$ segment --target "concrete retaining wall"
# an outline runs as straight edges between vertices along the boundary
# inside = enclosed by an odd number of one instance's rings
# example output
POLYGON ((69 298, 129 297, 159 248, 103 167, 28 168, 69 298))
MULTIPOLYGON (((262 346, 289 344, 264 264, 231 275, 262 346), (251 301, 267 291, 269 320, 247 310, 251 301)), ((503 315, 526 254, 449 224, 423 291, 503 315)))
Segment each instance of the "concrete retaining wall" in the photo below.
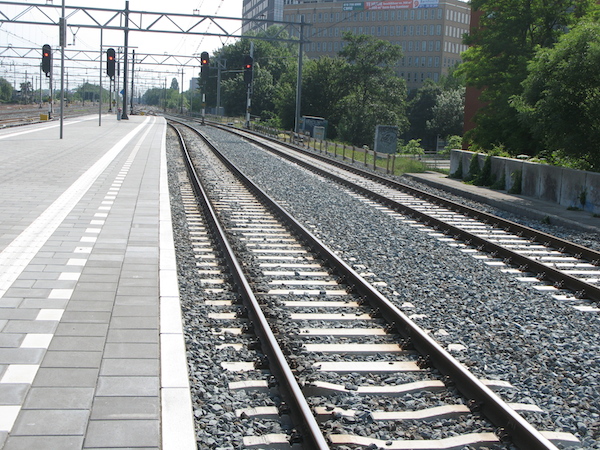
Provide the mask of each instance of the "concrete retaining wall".
MULTIPOLYGON (((596 214, 600 214, 600 173, 581 171, 501 157, 492 157, 492 172, 497 179, 504 178, 506 191, 512 188, 516 177, 521 173, 521 195, 532 197, 556 203, 566 207, 577 207, 596 214)), ((462 178, 468 175, 471 159, 475 153, 462 150, 451 150, 450 173, 455 174, 462 163, 462 178)), ((479 168, 483 167, 486 156, 478 153, 479 168)))

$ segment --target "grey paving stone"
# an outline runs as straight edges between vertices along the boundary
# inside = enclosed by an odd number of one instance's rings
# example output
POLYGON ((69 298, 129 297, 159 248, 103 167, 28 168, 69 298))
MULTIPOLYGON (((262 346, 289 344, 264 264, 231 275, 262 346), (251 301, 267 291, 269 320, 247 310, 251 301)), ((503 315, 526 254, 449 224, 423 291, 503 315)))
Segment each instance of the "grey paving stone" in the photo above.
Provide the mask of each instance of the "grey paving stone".
POLYGON ((67 308, 67 312, 87 312, 92 313, 96 312, 101 313, 110 313, 112 310, 114 305, 114 301, 107 301, 91 300, 85 299, 87 300, 71 300, 67 308))
MULTIPOLYGON (((66 323, 70 322, 81 323, 97 323, 101 324, 108 323, 110 319, 110 313, 105 311, 88 311, 67 310, 63 314, 61 322, 66 323)), ((70 307, 73 302, 71 302, 70 307)))
POLYGON ((110 282, 106 281, 94 282, 81 282, 81 281, 77 283, 77 289, 78 293, 81 291, 100 292, 107 293, 115 293, 117 289, 117 282, 110 282))
POLYGON ((19 297, 26 298, 24 297, 35 298, 48 298, 49 292, 50 294, 50 289, 31 289, 13 288, 9 288, 5 294, 8 297, 19 297))
POLYGON ((20 289, 31 289, 36 284, 36 280, 27 279, 17 279, 11 286, 11 288, 20 289))
POLYGON ((108 331, 107 342, 114 343, 158 343, 159 339, 159 335, 158 330, 133 330, 112 329, 108 331))
POLYGON ((32 309, 24 309, 18 308, 20 309, 8 308, 0 308, 0 319, 13 320, 34 320, 37 316, 40 310, 32 309))
POLYGON ((83 436, 10 436, 2 450, 30 450, 34 449, 53 450, 77 450, 82 448, 84 439, 83 436))
POLYGON ((24 299, 21 304, 19 308, 44 309, 65 309, 68 303, 68 299, 24 299))
POLYGON ((29 389, 29 383, 2 383, 0 386, 0 405, 18 405, 22 404, 29 389))
MULTIPOLYGON (((25 334, 19 333, 0 333, 0 348, 19 347, 25 336, 25 334)), ((1 329, 1 324, 0 327, 1 329)))
POLYGON ((33 383, 33 387, 95 387, 97 383, 98 369, 88 368, 50 368, 40 367, 33 383))
POLYGON ((71 300, 80 301, 96 302, 97 301, 112 301, 116 293, 111 291, 112 292, 95 291, 85 290, 76 288, 71 297, 71 300))
POLYGON ((109 420, 105 421, 93 420, 89 424, 88 431, 84 443, 84 448, 118 448, 159 447, 160 443, 159 422, 154 420, 140 420, 118 421, 109 420))
POLYGON ((14 424, 11 435, 16 436, 20 435, 47 436, 74 435, 84 435, 87 426, 89 414, 89 410, 22 410, 14 424))
POLYGON ((92 420, 158 420, 160 412, 159 397, 95 397, 90 418, 92 420))
POLYGON ((158 343, 106 343, 104 354, 104 358, 125 358, 130 359, 135 358, 139 358, 143 359, 148 358, 159 358, 159 347, 158 343))
POLYGON ((119 286, 116 292, 118 296, 137 296, 158 297, 158 287, 137 287, 123 286, 119 286))
POLYGON ((88 323, 60 323, 56 329, 55 336, 106 336, 108 332, 108 324, 88 323))
POLYGON ((96 392, 97 396, 137 397, 159 396, 159 378, 155 377, 133 376, 129 377, 123 376, 100 376, 98 379, 98 386, 96 392))
POLYGON ((121 306, 115 305, 113 312, 113 317, 119 317, 123 316, 128 317, 149 317, 158 316, 159 312, 158 309, 158 305, 149 306, 143 305, 140 306, 134 305, 121 306))
POLYGON ((154 308, 158 311, 159 306, 159 301, 158 296, 137 296, 117 295, 114 302, 115 306, 141 306, 154 308))
POLYGON ((51 409, 55 410, 64 409, 71 409, 88 410, 91 408, 94 395, 94 388, 83 388, 63 387, 59 388, 43 387, 32 387, 23 405, 23 409, 51 409))
POLYGON ((102 360, 102 351, 55 351, 49 350, 46 354, 40 367, 53 368, 99 368, 102 360))
POLYGON ((83 448, 83 436, 10 436, 2 450, 30 450, 34 449, 53 450, 75 450, 83 448))
POLYGON ((106 358, 102 360, 100 371, 100 376, 159 376, 159 371, 160 367, 159 360, 154 358, 150 359, 114 359, 106 358))
POLYGON ((110 326, 111 328, 120 329, 158 329, 158 317, 116 317, 111 319, 110 326))
POLYGON ((2 331, 10 333, 30 333, 53 334, 58 324, 56 321, 46 321, 42 320, 38 321, 32 320, 9 320, 5 326, 2 331))
POLYGON ((4 364, 38 364, 41 362, 45 352, 45 349, 41 348, 0 348, 0 361, 4 364))
POLYGON ((82 276, 95 275, 102 276, 106 276, 108 277, 113 276, 118 277, 120 273, 120 267, 91 267, 85 266, 82 271, 82 276))
POLYGON ((2 299, 1 305, 0 308, 15 308, 19 307, 23 300, 23 297, 11 297, 7 295, 5 295, 2 299))
POLYGON ((95 351, 101 351, 104 347, 105 341, 105 337, 99 337, 89 336, 85 337, 77 336, 55 336, 52 340, 48 350, 63 351, 86 351, 90 352, 95 351))
POLYGON ((73 289, 78 282, 71 280, 50 280, 42 279, 40 280, 36 280, 34 284, 34 288, 43 289, 73 289))

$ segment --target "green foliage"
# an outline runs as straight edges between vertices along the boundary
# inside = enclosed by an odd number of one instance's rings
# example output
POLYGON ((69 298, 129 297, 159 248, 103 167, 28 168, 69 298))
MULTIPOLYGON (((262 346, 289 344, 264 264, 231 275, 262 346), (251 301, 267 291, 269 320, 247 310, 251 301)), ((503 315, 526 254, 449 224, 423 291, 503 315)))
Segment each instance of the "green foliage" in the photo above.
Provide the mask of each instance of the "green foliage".
POLYGON ((539 0, 524 1, 520 0, 471 0, 471 8, 475 11, 483 11, 479 27, 464 39, 470 48, 462 54, 464 62, 459 69, 459 75, 464 75, 468 84, 483 89, 480 99, 488 104, 475 116, 476 127, 468 137, 485 148, 489 148, 495 143, 503 143, 511 154, 536 154, 539 144, 533 139, 531 130, 514 112, 511 102, 512 97, 522 92, 521 84, 527 76, 527 64, 533 56, 537 48, 548 48, 554 45, 567 28, 573 26, 581 16, 596 6, 594 0, 558 0, 551 2, 539 0))
POLYGON ((464 116, 465 89, 461 87, 457 89, 444 90, 437 96, 436 101, 432 109, 432 118, 427 121, 427 128, 435 133, 435 135, 445 136, 451 134, 460 134, 463 128, 464 116))
POLYGON ((513 97, 512 105, 517 109, 520 120, 531 129, 534 136, 542 145, 552 159, 574 159, 580 161, 583 169, 600 171, 600 150, 597 145, 600 140, 600 23, 584 21, 562 37, 557 45, 551 49, 540 48, 528 66, 529 74, 523 83, 523 93, 513 97))
POLYGON ((462 143, 463 139, 461 136, 457 135, 453 135, 451 136, 447 136, 446 139, 446 144, 443 151, 439 153, 446 154, 450 154, 451 150, 457 149, 461 149, 462 147, 462 143))
POLYGON ((521 194, 522 190, 522 173, 521 169, 511 173, 511 177, 512 185, 508 192, 510 194, 521 194))
POLYGON ((472 157, 470 161, 468 174, 467 175, 464 179, 466 181, 471 181, 476 179, 480 175, 481 171, 479 164, 479 160, 478 155, 476 152, 472 157))
POLYGON ((12 99, 13 89, 12 85, 4 78, 0 77, 0 102, 8 102, 12 99))
POLYGON ((405 94, 406 90, 404 81, 394 75, 394 67, 402 54, 400 46, 365 35, 354 35, 347 33, 343 36, 346 44, 339 54, 348 64, 342 78, 344 84, 348 91, 340 102, 340 121, 338 125, 339 139, 350 142, 357 146, 372 145, 376 125, 381 124, 398 126, 401 131, 406 127, 405 108, 405 94))
POLYGON ((463 177, 463 166, 462 157, 461 157, 456 171, 450 175, 451 178, 460 179, 464 178, 463 177))
POLYGON ((418 155, 422 155, 425 153, 423 147, 422 149, 420 142, 422 141, 419 139, 411 139, 406 145, 402 146, 400 146, 400 153, 405 154, 418 155))
MULTIPOLYGON (((288 98, 287 94, 291 92, 295 94, 297 58, 296 45, 273 40, 268 41, 256 39, 246 38, 237 41, 233 44, 222 47, 211 56, 211 61, 227 61, 227 72, 222 72, 221 100, 227 114, 233 116, 243 116, 246 111, 246 86, 243 80, 243 75, 240 71, 243 66, 244 57, 250 54, 251 40, 254 46, 254 76, 251 115, 262 117, 265 112, 269 111, 286 112, 290 110, 287 102, 291 102, 293 112, 294 98, 288 98), (289 90, 290 82, 295 89, 289 90)), ((210 74, 206 94, 207 103, 208 107, 216 105, 216 70, 212 68, 210 74)), ((277 37, 284 38, 290 37, 281 27, 275 26, 255 34, 259 36, 273 38, 277 37)), ((283 123, 291 119, 287 117, 281 117, 283 123)), ((293 124, 293 113, 291 118, 293 124)))
POLYGON ((403 137, 407 140, 420 138, 427 148, 434 148, 438 131, 429 126, 429 122, 432 120, 438 97, 442 94, 443 90, 441 86, 430 79, 427 79, 421 88, 414 92, 409 101, 407 107, 407 115, 409 123, 409 127, 406 133, 403 137))
POLYGON ((488 154, 484 162, 484 164, 480 171, 477 175, 473 177, 473 184, 479 186, 491 186, 496 182, 495 178, 492 173, 491 163, 493 158, 488 154))

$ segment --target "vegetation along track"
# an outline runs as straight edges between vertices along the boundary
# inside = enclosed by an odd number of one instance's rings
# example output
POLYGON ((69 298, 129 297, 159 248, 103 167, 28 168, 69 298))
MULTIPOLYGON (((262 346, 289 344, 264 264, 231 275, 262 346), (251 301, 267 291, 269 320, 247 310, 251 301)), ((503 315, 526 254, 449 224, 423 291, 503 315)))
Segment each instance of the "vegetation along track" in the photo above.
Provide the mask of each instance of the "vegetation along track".
POLYGON ((597 306, 589 302, 600 302, 600 252, 582 246, 543 232, 420 190, 337 159, 324 156, 316 152, 242 130, 219 126, 219 128, 240 135, 263 148, 345 186, 355 192, 409 218, 416 218, 415 226, 460 249, 506 272, 515 274, 519 280, 535 284, 536 289, 552 292, 555 298, 570 302, 576 309, 595 312, 600 311, 597 306))
MULTIPOLYGON (((348 448, 462 448, 469 445, 502 448, 511 446, 500 441, 506 437, 521 448, 555 448, 549 438, 571 443, 577 440, 568 434, 539 433, 514 410, 536 410, 532 405, 507 405, 492 391, 492 387, 508 389, 508 384, 479 381, 396 307, 296 221, 237 171, 235 181, 218 166, 214 157, 203 153, 192 157, 206 179, 194 188, 202 198, 211 197, 218 215, 224 224, 209 227, 232 239, 228 246, 223 237, 220 246, 229 263, 230 278, 238 289, 244 287, 243 307, 227 300, 207 301, 212 305, 228 308, 226 313, 213 313, 213 318, 231 321, 240 319, 233 311, 245 311, 259 339, 270 370, 277 376, 282 396, 291 409, 293 421, 303 437, 304 448, 326 448, 330 445, 348 448), (355 426, 353 418, 373 409, 375 403, 382 411, 369 412, 369 430, 355 426), (407 398, 421 395, 420 409, 406 408, 407 398), (201 184, 211 186, 209 194, 202 193, 201 184), (344 374, 354 374, 354 383, 349 384, 344 374), (444 424, 442 430, 431 422, 444 424), (315 426, 315 417, 320 423, 320 428, 315 426)), ((229 387, 242 389, 256 387, 256 363, 229 361, 221 364, 231 372, 248 371, 229 387)), ((275 433, 244 437, 246 447, 294 441, 289 431, 285 433, 275 433)), ((249 405, 237 412, 244 419, 277 414, 278 400, 272 400, 273 405, 259 408, 249 405)), ((189 131, 182 131, 198 153, 200 145, 189 131)), ((224 326, 231 334, 243 334, 240 328, 224 326)))

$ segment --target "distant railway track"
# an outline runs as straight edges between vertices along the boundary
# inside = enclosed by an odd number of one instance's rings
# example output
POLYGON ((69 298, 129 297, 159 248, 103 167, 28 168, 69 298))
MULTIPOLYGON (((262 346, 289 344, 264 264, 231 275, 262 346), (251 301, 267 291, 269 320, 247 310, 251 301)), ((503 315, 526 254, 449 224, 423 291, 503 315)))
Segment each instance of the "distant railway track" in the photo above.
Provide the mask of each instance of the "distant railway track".
POLYGON ((576 309, 595 311, 599 310, 592 302, 600 302, 600 252, 576 244, 540 231, 414 188, 360 167, 302 148, 243 130, 212 124, 224 130, 237 134, 265 149, 345 186, 352 191, 412 220, 416 221, 414 225, 444 241, 506 272, 512 273, 522 281, 534 284, 537 289, 550 291, 557 299, 571 302, 576 309))
MULTIPOLYGON (((294 425, 299 431, 304 448, 326 448, 338 446, 393 448, 459 448, 466 445, 488 445, 503 448, 502 438, 507 438, 522 449, 555 448, 550 439, 572 443, 575 437, 564 434, 540 433, 516 413, 514 409, 533 410, 531 405, 507 405, 492 391, 493 383, 478 380, 387 299, 251 182, 221 154, 219 165, 205 150, 211 143, 182 130, 181 144, 196 147, 186 159, 196 199, 188 199, 188 205, 201 204, 204 219, 191 219, 201 228, 192 232, 197 235, 196 256, 208 293, 238 292, 241 304, 218 295, 205 303, 220 312, 212 312, 211 318, 223 324, 214 331, 228 336, 229 347, 243 348, 229 338, 247 334, 254 328, 261 344, 256 356, 267 355, 258 362, 231 361, 220 364, 241 379, 230 385, 231 389, 269 388, 259 369, 272 371, 276 375, 294 425), (416 422, 426 430, 428 418, 469 415, 474 426, 453 439, 414 440, 394 438, 416 422), (371 415, 374 436, 387 435, 385 439, 355 434, 351 418, 366 409, 356 397, 384 397, 388 406, 385 412, 371 415), (403 409, 396 397, 416 391, 431 392, 430 407, 417 412, 403 409), (355 373, 361 382, 351 386, 340 381, 345 373, 355 373), (390 378, 405 381, 390 384, 383 381, 390 378), (192 168, 199 164, 202 178, 192 168), (209 233, 215 249, 207 242, 209 233), (348 409, 349 398, 356 407, 348 409)), ((287 408, 246 406, 235 413, 246 420, 260 421, 261 417, 287 415, 287 408)), ((294 442, 294 432, 274 433, 248 437, 245 446, 276 445, 294 442)))

